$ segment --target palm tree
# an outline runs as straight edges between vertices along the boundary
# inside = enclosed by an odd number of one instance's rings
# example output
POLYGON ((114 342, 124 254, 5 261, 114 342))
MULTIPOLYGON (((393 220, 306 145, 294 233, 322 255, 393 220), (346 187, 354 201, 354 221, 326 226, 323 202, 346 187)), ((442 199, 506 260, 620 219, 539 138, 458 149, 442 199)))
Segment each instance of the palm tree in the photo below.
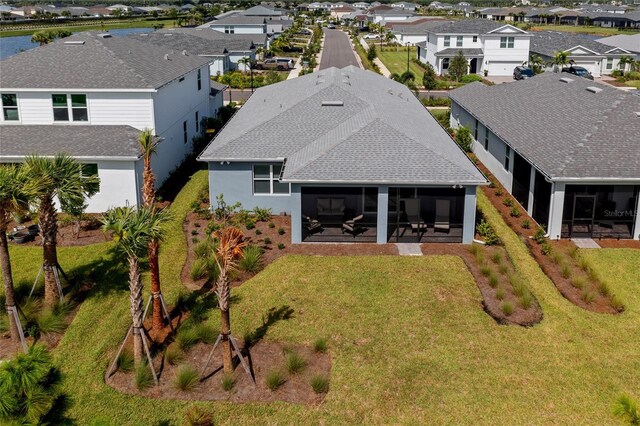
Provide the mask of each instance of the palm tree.
POLYGON ((19 166, 7 164, 2 164, 0 167, 0 266, 2 269, 2 274, 4 286, 5 304, 9 319, 9 327, 12 340, 16 343, 20 342, 19 323, 12 314, 16 306, 15 294, 7 238, 7 229, 12 213, 26 210, 36 188, 41 182, 30 181, 24 166, 19 166))
MULTIPOLYGON (((146 207, 153 208, 156 200, 155 195, 155 184, 156 180, 151 165, 151 158, 156 153, 157 141, 154 137, 151 129, 145 129, 141 134, 138 140, 144 164, 143 175, 143 186, 142 190, 143 202, 146 207)), ((151 289, 151 293, 153 301, 152 320, 152 328, 157 331, 163 328, 163 309, 161 297, 161 288, 159 268, 159 241, 155 239, 150 239, 148 247, 148 258, 150 273, 151 289)))
POLYGON ((134 340, 134 359, 137 367, 142 363, 143 357, 143 308, 142 285, 140 267, 140 259, 143 258, 151 240, 161 241, 164 236, 166 224, 171 218, 167 210, 158 210, 151 207, 145 206, 140 208, 126 207, 120 207, 109 210, 101 219, 104 232, 111 231, 118 247, 126 256, 129 270, 130 308, 134 340))
POLYGON ((243 57, 237 61, 238 65, 243 65, 243 67, 242 71, 245 72, 250 68, 252 60, 248 57, 243 57))
POLYGON ((554 57, 551 63, 555 66, 556 72, 557 72, 561 71, 563 67, 569 63, 568 56, 569 56, 568 52, 560 51, 554 51, 554 57))
POLYGON ((540 56, 535 54, 531 54, 529 58, 528 65, 532 70, 535 74, 539 74, 542 72, 543 68, 544 62, 540 56))
MULTIPOLYGON (((627 66, 627 65, 631 65, 635 62, 634 61, 633 57, 626 55, 622 55, 620 58, 619 63, 619 67, 623 74, 625 73, 627 66)), ((630 69, 631 71, 631 66, 630 69)))
POLYGON ((629 425, 640 425, 640 411, 638 407, 634 401, 627 395, 623 395, 618 398, 613 408, 613 414, 618 417, 625 419, 629 425))
POLYGON ((98 192, 99 178, 94 175, 87 175, 82 173, 82 165, 66 154, 58 154, 53 157, 32 156, 26 157, 26 171, 30 182, 38 182, 42 183, 34 194, 39 210, 39 220, 43 249, 43 266, 45 285, 45 306, 50 307, 56 303, 59 297, 57 286, 57 272, 60 268, 57 256, 57 211, 54 203, 56 198, 63 203, 76 204, 98 192))
POLYGON ((237 266, 237 260, 242 256, 244 247, 248 244, 243 239, 243 234, 238 228, 230 226, 214 232, 213 237, 219 241, 214 254, 214 258, 219 269, 219 273, 215 287, 215 293, 217 297, 221 313, 221 327, 223 359, 223 367, 225 374, 233 373, 232 352, 230 340, 230 323, 229 310, 230 290, 229 275, 237 266))

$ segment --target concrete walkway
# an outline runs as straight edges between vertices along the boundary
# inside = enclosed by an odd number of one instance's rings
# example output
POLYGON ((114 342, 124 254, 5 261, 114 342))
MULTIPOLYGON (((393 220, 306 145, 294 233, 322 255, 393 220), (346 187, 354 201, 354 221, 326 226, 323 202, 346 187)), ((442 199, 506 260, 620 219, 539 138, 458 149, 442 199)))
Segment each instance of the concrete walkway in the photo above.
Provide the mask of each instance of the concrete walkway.
POLYGON ((395 245, 397 246, 399 255, 404 256, 422 256, 423 254, 421 250, 420 244, 416 243, 396 243, 395 245))
POLYGON ((594 249, 601 248, 598 244, 597 242, 590 238, 572 238, 571 240, 578 248, 585 249, 594 249))
MULTIPOLYGON (((389 70, 388 69, 379 58, 375 58, 373 62, 377 65, 382 75, 388 78, 389 78, 391 74, 389 70)), ((365 38, 360 38, 359 40, 361 45, 365 50, 365 52, 368 51, 369 47, 368 43, 363 39, 365 38)))
POLYGON ((302 70, 302 56, 299 56, 294 65, 294 67, 290 72, 287 78, 287 80, 292 79, 298 77, 300 73, 302 70))

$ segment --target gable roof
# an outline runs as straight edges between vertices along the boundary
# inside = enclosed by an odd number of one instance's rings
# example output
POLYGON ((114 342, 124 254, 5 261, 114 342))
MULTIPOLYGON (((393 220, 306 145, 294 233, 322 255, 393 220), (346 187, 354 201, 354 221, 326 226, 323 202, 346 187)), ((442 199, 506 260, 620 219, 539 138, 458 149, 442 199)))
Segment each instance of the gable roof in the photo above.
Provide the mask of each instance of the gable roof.
POLYGON ((637 138, 640 133, 640 97, 585 79, 551 72, 547 72, 517 83, 491 86, 477 82, 455 90, 450 93, 451 100, 461 106, 545 174, 553 179, 631 179, 640 181, 640 145, 637 138))
POLYGON ((261 5, 257 5, 241 12, 242 15, 249 16, 280 16, 283 14, 281 10, 278 10, 274 8, 261 5))
POLYGON ((601 55, 611 50, 610 46, 605 45, 587 37, 572 33, 551 31, 543 31, 539 32, 531 32, 532 36, 530 40, 530 51, 537 54, 552 57, 556 51, 569 51, 576 47, 580 46, 593 52, 597 55, 601 55))
POLYGON ((127 125, 107 125, 103 126, 83 125, 59 125, 0 125, 0 158, 7 159, 17 159, 34 154, 48 156, 63 152, 75 158, 84 158, 96 160, 101 158, 106 159, 137 160, 141 155, 138 141, 141 131, 127 125))
POLYGON ((233 14, 235 15, 228 16, 218 19, 212 21, 207 24, 212 25, 260 25, 265 24, 266 21, 264 17, 260 16, 247 16, 240 14, 233 14))
POLYGON ((377 183, 448 184, 481 184, 486 182, 484 178, 448 134, 426 110, 406 86, 371 72, 351 66, 342 69, 332 68, 258 89, 199 157, 204 161, 263 161, 286 160, 282 180, 292 182, 377 183))
POLYGON ((611 47, 618 47, 630 52, 634 52, 640 54, 640 33, 635 34, 623 34, 597 39, 596 41, 611 47))
POLYGON ((219 56, 224 54, 225 49, 229 52, 248 52, 254 42, 249 38, 239 37, 224 37, 227 35, 210 29, 185 29, 168 29, 156 31, 148 34, 137 34, 128 36, 143 42, 146 42, 179 52, 185 50, 192 54, 204 56, 219 56), (206 33, 217 33, 223 36, 223 37, 209 38, 206 33), (201 35, 205 32, 205 36, 201 35))
POLYGON ((110 89, 156 89, 208 63, 206 59, 193 55, 185 55, 160 46, 151 45, 129 37, 106 37, 96 32, 82 32, 40 47, 23 52, 0 61, 2 75, 1 88, 110 89))
POLYGON ((505 26, 506 23, 482 19, 463 19, 456 21, 450 21, 434 28, 427 30, 431 33, 436 34, 485 34, 497 29, 505 26))

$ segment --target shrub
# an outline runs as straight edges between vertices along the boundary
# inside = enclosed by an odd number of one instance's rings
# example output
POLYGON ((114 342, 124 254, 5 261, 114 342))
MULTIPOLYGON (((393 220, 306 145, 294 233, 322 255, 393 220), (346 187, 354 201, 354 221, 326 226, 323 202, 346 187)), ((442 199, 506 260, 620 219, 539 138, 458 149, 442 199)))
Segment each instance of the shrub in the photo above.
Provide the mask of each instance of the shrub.
POLYGON ((482 77, 476 74, 469 74, 462 76, 460 80, 461 82, 466 84, 478 81, 482 81, 483 79, 482 77))
POLYGON ((493 288, 495 288, 498 284, 498 279, 496 275, 492 274, 491 274, 488 281, 490 286, 493 288))
POLYGON ((198 258, 193 261, 191 267, 190 276, 193 281, 196 281, 203 278, 207 276, 207 266, 208 268, 207 260, 203 258, 198 258))
POLYGON ((244 250, 241 258, 238 264, 239 268, 244 271, 251 272, 256 272, 260 269, 261 265, 262 249, 255 245, 248 245, 244 250))
POLYGON ((492 245, 497 244, 499 240, 497 235, 491 226, 483 219, 477 226, 476 229, 479 235, 484 238, 484 242, 488 245, 492 245))
POLYGON ((509 302, 503 302, 501 305, 501 309, 504 315, 506 316, 510 316, 514 311, 514 306, 509 302))
POLYGON ((328 344, 326 339, 322 338, 319 338, 314 341, 313 348, 315 353, 326 353, 328 349, 328 344))
POLYGON ((272 213, 270 208, 265 209, 257 207, 256 206, 253 210, 256 220, 264 222, 270 220, 272 217, 272 213))
POLYGON ((481 248, 480 245, 476 244, 471 244, 469 247, 469 251, 475 256, 476 256, 481 252, 481 248))
POLYGON ((488 187, 493 189, 496 188, 496 185, 494 181, 490 179, 489 182, 490 182, 488 186, 488 187))
POLYGON ((586 282, 584 278, 580 277, 575 277, 571 279, 571 285, 576 288, 581 290, 585 288, 586 282))
POLYGON ((616 310, 621 313, 624 309, 624 305, 621 300, 616 295, 612 295, 611 298, 611 306, 616 310))
POLYGON ((578 247, 574 245, 571 245, 568 249, 568 253, 573 259, 577 259, 578 255, 578 247))
POLYGON ((152 374, 148 365, 145 363, 137 368, 136 367, 135 376, 135 383, 138 390, 143 390, 153 385, 154 382, 152 374))
POLYGON ((213 240, 208 235, 207 237, 194 246, 194 251, 195 255, 199 258, 206 258, 210 256, 213 250, 213 240))
POLYGON ((302 356, 295 352, 292 352, 287 355, 285 363, 287 371, 291 374, 297 374, 301 372, 307 366, 307 362, 302 356))
POLYGON ((541 251, 543 255, 548 256, 552 254, 553 253, 553 249, 550 243, 548 242, 544 242, 541 247, 541 251))
POLYGON ((266 378, 266 384, 268 388, 272 391, 276 390, 284 384, 286 380, 283 373, 279 370, 274 370, 267 373, 266 378))
POLYGON ((510 215, 511 216, 515 218, 519 218, 522 214, 519 209, 515 206, 514 206, 511 208, 510 215))
POLYGON ((499 188, 495 190, 494 193, 497 197, 501 197, 504 193, 502 189, 499 188))
POLYGON ((465 127, 459 127, 456 132, 455 139, 459 146, 467 153, 472 151, 471 147, 472 145, 472 139, 471 134, 469 129, 465 127))
POLYGON ((175 388, 184 391, 192 391, 197 385, 199 381, 199 374, 197 370, 192 366, 188 364, 183 364, 178 367, 176 371, 174 379, 173 384, 175 388))
POLYGON ((170 345, 167 349, 165 353, 165 360, 171 365, 177 365, 182 361, 184 357, 184 353, 179 346, 174 344, 175 345, 170 345))
POLYGON ((566 279, 570 278, 572 274, 571 270, 569 265, 565 263, 565 264, 562 265, 561 270, 561 276, 566 279))
POLYGON ((602 295, 606 297, 611 295, 610 289, 606 283, 602 282, 598 282, 598 290, 600 293, 602 295))
POLYGON ((533 240, 538 244, 542 244, 543 243, 547 240, 546 235, 545 237, 546 232, 545 228, 541 226, 537 226, 536 230, 533 236, 533 240))
POLYGON ((272 222, 271 221, 268 225, 268 227, 272 229, 275 228, 275 224, 272 222))
POLYGON ((176 342, 181 350, 185 351, 197 343, 199 339, 198 332, 195 327, 182 326, 178 331, 176 337, 176 342))
POLYGON ((532 304, 533 298, 530 292, 526 291, 521 297, 520 295, 519 302, 520 306, 524 309, 528 309, 530 308, 532 304))
POLYGON ((228 392, 232 390, 235 384, 235 380, 232 375, 225 374, 222 379, 222 382, 221 382, 223 390, 228 392))
POLYGON ((131 351, 125 349, 121 352, 116 361, 116 367, 118 371, 124 372, 128 372, 133 371, 134 367, 134 359, 133 355, 131 351))
POLYGON ((525 229, 530 229, 531 223, 528 219, 524 219, 522 223, 522 228, 525 229))
POLYGON ((255 228, 255 222, 251 221, 245 224, 245 226, 247 230, 251 230, 251 229, 255 228))
POLYGON ((189 426, 213 426, 214 424, 212 415, 197 406, 190 406, 185 412, 185 423, 189 426))
POLYGON ((277 249, 283 250, 285 248, 285 244, 281 243, 279 243, 277 247, 279 248, 277 249))
POLYGON ((278 231, 278 235, 282 235, 281 236, 285 234, 285 229, 281 227, 279 227, 277 233, 278 231))
POLYGON ((197 337, 197 341, 202 342, 208 344, 213 344, 218 335, 218 334, 212 325, 204 323, 200 323, 194 327, 194 331, 197 337))
POLYGON ((267 237, 267 238, 264 239, 264 244, 266 245, 270 245, 271 243, 271 239, 267 237))
POLYGON ((512 207, 514 204, 513 199, 509 197, 508 197, 503 200, 503 205, 507 206, 508 207, 512 207))
POLYGON ((256 229, 255 232, 256 235, 261 235, 262 233, 263 232, 259 229, 256 229))
POLYGON ((480 266, 480 272, 483 276, 487 277, 491 275, 492 273, 492 271, 490 267, 486 266, 482 266, 481 268, 480 266))
POLYGON ((595 300, 596 296, 594 292, 593 291, 585 290, 582 293, 581 297, 584 302, 590 304, 588 303, 592 303, 595 300))
POLYGON ((497 300, 502 301, 505 297, 505 292, 504 288, 501 287, 496 290, 496 296, 497 300))
POLYGON ((47 334, 48 333, 58 334, 62 333, 65 329, 67 325, 63 314, 55 312, 53 309, 45 309, 36 317, 36 321, 39 332, 47 334))
POLYGON ((328 378, 322 375, 316 375, 311 378, 310 383, 313 390, 316 394, 326 393, 329 389, 329 382, 328 378))
POLYGON ((502 258, 501 254, 499 252, 495 252, 491 257, 491 259, 495 264, 499 264, 501 262, 502 258))
POLYGON ((498 268, 499 273, 502 274, 506 274, 508 271, 508 267, 504 264, 500 264, 498 268))

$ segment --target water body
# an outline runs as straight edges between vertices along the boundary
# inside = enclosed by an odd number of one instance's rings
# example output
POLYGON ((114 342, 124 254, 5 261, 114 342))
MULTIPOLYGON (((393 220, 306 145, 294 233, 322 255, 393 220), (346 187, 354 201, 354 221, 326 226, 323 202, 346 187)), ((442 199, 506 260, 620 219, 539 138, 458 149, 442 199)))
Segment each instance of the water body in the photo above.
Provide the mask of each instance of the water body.
MULTIPOLYGON (((0 60, 16 54, 22 51, 32 49, 39 46, 39 43, 31 42, 31 35, 22 36, 4 37, 0 38, 0 60)), ((108 32, 116 36, 123 36, 131 34, 149 33, 153 31, 153 28, 128 28, 124 29, 112 29, 108 32)))

